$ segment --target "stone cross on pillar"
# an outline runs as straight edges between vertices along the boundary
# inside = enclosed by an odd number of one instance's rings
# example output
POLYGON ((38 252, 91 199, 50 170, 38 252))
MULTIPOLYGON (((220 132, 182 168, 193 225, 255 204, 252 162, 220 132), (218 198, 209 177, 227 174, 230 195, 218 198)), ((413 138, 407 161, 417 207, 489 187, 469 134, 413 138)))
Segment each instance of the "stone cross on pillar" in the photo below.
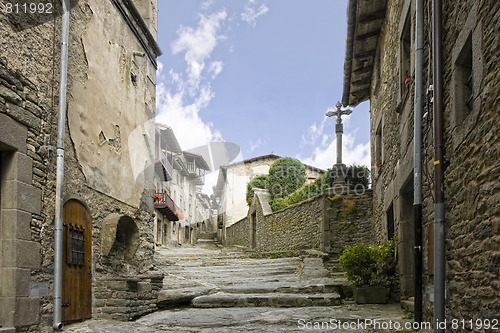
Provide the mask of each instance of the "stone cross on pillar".
POLYGON ((337 140, 337 164, 342 164, 342 141, 343 127, 341 115, 350 115, 352 112, 352 110, 348 109, 341 110, 341 104, 339 101, 336 105, 336 110, 332 109, 328 109, 326 115, 326 116, 330 117, 333 116, 337 116, 336 130, 337 140))

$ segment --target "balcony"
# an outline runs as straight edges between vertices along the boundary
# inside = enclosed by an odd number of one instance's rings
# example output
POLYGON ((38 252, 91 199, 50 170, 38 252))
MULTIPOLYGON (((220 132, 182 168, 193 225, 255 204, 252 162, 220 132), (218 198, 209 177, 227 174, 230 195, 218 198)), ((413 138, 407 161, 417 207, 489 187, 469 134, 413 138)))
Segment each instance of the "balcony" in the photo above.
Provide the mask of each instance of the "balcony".
POLYGON ((177 210, 176 206, 174 202, 166 192, 160 192, 155 194, 155 198, 154 207, 156 209, 166 217, 167 217, 169 221, 177 221, 180 219, 179 218, 175 213, 177 210))
POLYGON ((173 172, 173 166, 168 157, 172 160, 172 154, 168 152, 168 156, 167 158, 167 154, 159 145, 157 148, 155 166, 155 170, 158 175, 163 176, 163 180, 168 181, 172 180, 173 172))
POLYGON ((196 161, 194 160, 191 162, 187 162, 187 167, 190 178, 194 181, 195 185, 204 185, 205 174, 205 170, 201 169, 196 166, 196 161))

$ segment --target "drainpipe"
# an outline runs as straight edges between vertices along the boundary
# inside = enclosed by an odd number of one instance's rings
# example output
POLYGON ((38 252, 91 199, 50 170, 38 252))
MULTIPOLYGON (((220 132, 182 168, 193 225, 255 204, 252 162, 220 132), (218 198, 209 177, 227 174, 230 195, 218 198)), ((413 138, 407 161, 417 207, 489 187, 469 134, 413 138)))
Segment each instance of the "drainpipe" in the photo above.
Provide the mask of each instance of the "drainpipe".
POLYGON ((423 0, 416 0, 416 35, 415 58, 415 83, 414 106, 414 201, 413 205, 414 223, 414 319, 418 323, 422 322, 422 171, 421 167, 422 163, 421 158, 422 136, 422 106, 423 58, 423 0))
POLYGON ((61 318, 62 306, 62 263, 63 241, 62 236, 63 223, 62 219, 63 211, 63 191, 64 169, 64 147, 66 116, 66 99, 67 77, 68 48, 69 32, 69 16, 70 0, 62 0, 62 7, 61 54, 60 84, 59 89, 58 131, 57 142, 56 192, 55 212, 54 227, 54 286, 53 295, 54 299, 53 320, 53 328, 57 330, 61 330, 63 326, 61 318))
POLYGON ((441 0, 432 0, 433 10, 433 75, 434 97, 433 109, 434 125, 434 149, 435 153, 434 184, 435 199, 434 226, 434 326, 435 324, 434 332, 445 332, 444 328, 437 327, 437 324, 443 323, 445 319, 445 217, 444 194, 444 149, 443 126, 443 97, 442 93, 443 89, 442 64, 442 4, 441 0))

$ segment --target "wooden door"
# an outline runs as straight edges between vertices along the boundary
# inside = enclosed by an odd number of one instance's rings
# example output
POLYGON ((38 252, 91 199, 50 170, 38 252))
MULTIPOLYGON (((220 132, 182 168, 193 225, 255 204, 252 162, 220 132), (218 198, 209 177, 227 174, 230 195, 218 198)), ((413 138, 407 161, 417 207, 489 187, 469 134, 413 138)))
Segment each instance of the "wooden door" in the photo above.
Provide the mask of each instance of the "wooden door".
POLYGON ((78 200, 69 200, 64 204, 63 211, 63 277, 62 310, 62 320, 65 322, 87 319, 91 318, 92 303, 91 302, 91 250, 92 226, 89 212, 86 209, 78 200))

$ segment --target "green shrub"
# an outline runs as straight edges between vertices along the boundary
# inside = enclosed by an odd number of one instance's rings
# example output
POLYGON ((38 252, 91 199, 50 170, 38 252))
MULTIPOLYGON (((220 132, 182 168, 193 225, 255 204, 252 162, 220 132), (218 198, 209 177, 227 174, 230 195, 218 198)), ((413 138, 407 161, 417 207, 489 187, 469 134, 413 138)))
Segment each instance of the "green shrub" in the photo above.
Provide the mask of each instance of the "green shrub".
POLYGON ((266 189, 269 176, 269 175, 265 174, 263 175, 259 175, 255 177, 247 184, 247 187, 246 200, 249 206, 254 195, 254 191, 251 189, 255 188, 266 189))
POLYGON ((306 173, 305 166, 297 159, 289 157, 285 157, 277 160, 272 164, 269 170, 269 176, 267 186, 272 201, 276 198, 282 198, 287 196, 304 185, 306 178, 306 173))
POLYGON ((320 176, 312 182, 304 185, 298 189, 291 193, 285 197, 281 198, 274 198, 270 203, 272 210, 275 211, 285 208, 289 206, 303 201, 323 193, 326 188, 330 187, 333 181, 331 170, 329 169, 326 173, 320 176))
POLYGON ((339 258, 339 262, 346 275, 347 279, 357 286, 367 285, 372 286, 381 286, 392 287, 396 282, 396 261, 394 255, 394 250, 395 244, 394 240, 389 240, 380 245, 362 243, 358 243, 352 246, 346 246, 339 258))
POLYGON ((357 188, 361 187, 368 190, 370 183, 370 173, 369 169, 365 166, 355 165, 351 165, 347 167, 346 174, 346 183, 352 188, 357 188))

